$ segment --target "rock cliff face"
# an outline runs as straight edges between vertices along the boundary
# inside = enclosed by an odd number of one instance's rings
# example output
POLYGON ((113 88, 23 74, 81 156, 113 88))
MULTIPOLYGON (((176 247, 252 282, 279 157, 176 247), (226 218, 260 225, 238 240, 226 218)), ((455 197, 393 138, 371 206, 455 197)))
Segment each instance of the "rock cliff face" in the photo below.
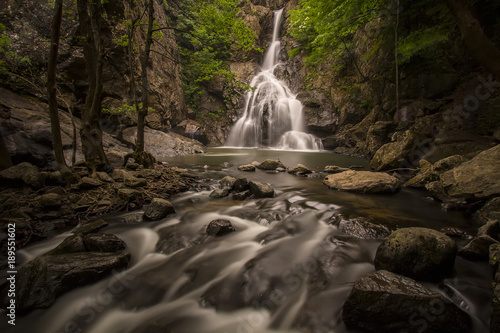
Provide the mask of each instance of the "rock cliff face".
MULTIPOLYGON (((52 10, 48 2, 43 0, 25 1, 5 0, 0 6, 0 21, 5 24, 7 36, 11 39, 11 46, 16 57, 10 62, 26 72, 25 78, 33 83, 11 76, 4 78, 3 86, 45 99, 45 81, 48 56, 52 10)), ((151 60, 149 66, 149 82, 150 106, 155 110, 147 116, 147 125, 156 130, 166 130, 184 119, 186 114, 178 48, 172 30, 162 30, 162 37, 156 39, 152 47, 151 60)), ((124 104, 133 104, 130 83, 133 77, 137 82, 140 78, 140 70, 138 54, 134 55, 134 70, 130 71, 128 66, 126 48, 117 44, 117 40, 125 33, 126 13, 130 11, 141 11, 141 8, 130 8, 130 1, 119 0, 106 2, 105 9, 107 18, 104 23, 103 37, 106 50, 104 70, 103 107, 118 107, 124 104)), ((83 54, 79 41, 75 5, 68 2, 63 20, 58 69, 58 84, 64 101, 60 101, 61 107, 66 108, 66 103, 76 106, 76 113, 84 101, 88 85, 85 70, 83 54)), ((155 2, 155 20, 161 27, 168 26, 168 18, 160 2, 155 2)), ((145 33, 140 27, 134 37, 138 45, 144 45, 145 33)))

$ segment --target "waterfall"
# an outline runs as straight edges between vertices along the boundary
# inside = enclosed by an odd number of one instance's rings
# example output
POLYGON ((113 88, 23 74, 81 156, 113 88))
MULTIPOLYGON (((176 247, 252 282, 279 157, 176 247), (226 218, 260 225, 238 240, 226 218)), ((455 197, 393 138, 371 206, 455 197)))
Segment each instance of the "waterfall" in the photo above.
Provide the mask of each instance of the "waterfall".
POLYGON ((284 82, 279 80, 273 73, 279 64, 281 44, 279 40, 283 9, 274 12, 274 20, 272 40, 266 52, 260 71, 252 80, 250 84, 255 89, 248 92, 246 97, 244 113, 231 130, 226 146, 237 147, 268 147, 289 150, 321 150, 323 147, 320 139, 305 132, 305 123, 302 104, 290 90, 284 82))

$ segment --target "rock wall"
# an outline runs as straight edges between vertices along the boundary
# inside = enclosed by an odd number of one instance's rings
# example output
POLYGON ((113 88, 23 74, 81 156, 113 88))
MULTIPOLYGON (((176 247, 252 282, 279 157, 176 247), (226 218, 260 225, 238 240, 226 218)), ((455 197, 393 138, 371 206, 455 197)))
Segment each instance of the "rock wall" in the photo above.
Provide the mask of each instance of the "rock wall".
MULTIPOLYGON (((11 40, 12 51, 17 55, 17 62, 24 58, 29 59, 30 67, 20 63, 18 69, 27 71, 25 76, 32 84, 13 76, 3 77, 2 85, 7 88, 29 94, 45 100, 45 80, 48 57, 52 12, 49 2, 42 0, 25 1, 7 0, 0 4, 0 20, 6 27, 6 33, 11 40)), ((162 37, 156 39, 152 47, 151 60, 148 67, 150 104, 154 111, 149 114, 146 120, 149 127, 159 130, 167 130, 185 118, 187 110, 185 105, 178 48, 172 30, 162 30, 162 37)), ((132 104, 132 98, 130 84, 132 78, 140 82, 139 54, 134 55, 134 72, 130 72, 127 60, 126 48, 115 43, 125 32, 124 16, 130 10, 140 12, 142 8, 130 8, 130 1, 116 0, 105 3, 106 18, 103 27, 103 37, 106 51, 103 78, 104 83, 103 94, 103 108, 116 107, 126 104, 132 104)), ((65 101, 60 101, 61 107, 66 108, 66 103, 76 106, 75 111, 77 115, 80 107, 84 102, 88 86, 82 49, 79 40, 75 5, 67 2, 63 19, 61 43, 59 52, 58 81, 61 94, 65 101)), ((161 27, 168 26, 169 21, 162 4, 155 2, 155 20, 161 27)), ((144 45, 145 32, 143 27, 136 32, 134 37, 138 45, 144 45)))

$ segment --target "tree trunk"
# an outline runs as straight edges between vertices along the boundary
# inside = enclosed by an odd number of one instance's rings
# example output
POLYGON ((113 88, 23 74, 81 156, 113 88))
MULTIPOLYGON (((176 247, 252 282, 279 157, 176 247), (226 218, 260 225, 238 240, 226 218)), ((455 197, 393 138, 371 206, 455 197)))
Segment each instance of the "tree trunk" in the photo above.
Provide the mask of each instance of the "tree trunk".
POLYGON ((149 105, 148 92, 148 75, 147 68, 149 60, 152 41, 153 27, 154 13, 153 0, 149 0, 148 6, 148 26, 147 31, 146 42, 143 56, 141 60, 141 76, 142 80, 141 89, 142 97, 141 95, 142 103, 142 107, 138 111, 137 134, 136 152, 139 153, 144 152, 144 133, 145 119, 147 115, 149 105))
POLYGON ((51 123, 52 139, 53 148, 58 169, 65 167, 67 167, 63 152, 62 140, 61 137, 56 88, 56 71, 59 43, 60 31, 62 16, 63 0, 56 0, 55 3, 54 14, 52 23, 50 51, 48 64, 47 85, 47 89, 49 105, 49 110, 51 123))
POLYGON ((475 16, 471 7, 465 0, 444 0, 444 1, 455 18, 460 29, 464 40, 472 55, 477 61, 494 75, 497 80, 500 80, 500 51, 494 43, 487 37, 482 28, 479 21, 475 16))
POLYGON ((100 123, 101 117, 102 78, 103 62, 103 47, 101 37, 101 19, 102 5, 100 1, 77 0, 81 33, 85 40, 83 48, 84 55, 88 77, 89 86, 85 104, 82 113, 82 123, 80 132, 82 148, 86 161, 94 171, 100 164, 109 164, 102 145, 102 131, 100 123), (91 15, 87 14, 90 10, 91 15))

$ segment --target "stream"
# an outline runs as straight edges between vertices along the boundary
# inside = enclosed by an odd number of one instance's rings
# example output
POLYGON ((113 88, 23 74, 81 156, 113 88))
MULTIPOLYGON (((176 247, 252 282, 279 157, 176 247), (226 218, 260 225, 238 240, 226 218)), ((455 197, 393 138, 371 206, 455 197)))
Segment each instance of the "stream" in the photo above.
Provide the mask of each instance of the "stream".
MULTIPOLYGON (((368 160, 323 152, 214 148, 204 154, 172 158, 166 161, 169 165, 184 168, 200 177, 199 189, 172 197, 176 213, 160 221, 138 223, 124 217, 138 213, 117 214, 103 218, 111 225, 103 232, 115 234, 126 242, 132 258, 128 268, 92 285, 79 288, 62 296, 48 309, 35 310, 24 316, 18 316, 15 327, 7 327, 4 319, 0 325, 1 332, 93 332, 97 333, 154 332, 224 333, 257 332, 348 332, 341 319, 341 309, 355 281, 364 274, 374 271, 373 260, 380 240, 355 238, 339 230, 339 221, 362 219, 392 229, 413 226, 437 229, 456 228, 472 234, 476 232, 460 212, 445 212, 438 203, 428 199, 426 193, 404 188, 399 193, 388 195, 363 195, 330 190, 321 182, 325 175, 321 171, 326 165, 357 166, 369 170, 368 160), (219 187, 218 180, 228 175, 266 182, 274 187, 276 195, 272 198, 235 201, 230 197, 215 199, 209 196, 212 190, 219 187), (267 159, 279 159, 289 168, 301 162, 316 172, 307 177, 265 171, 243 172, 237 170, 237 166, 267 159), (206 226, 215 219, 229 220, 237 231, 223 236, 206 236, 206 226), (163 239, 173 242, 183 238, 188 246, 167 254, 156 250, 157 243, 163 239)), ((477 263, 457 257, 453 275, 439 284, 424 284, 430 288, 439 291, 472 316, 476 333, 488 332, 491 272, 487 262, 477 263)), ((18 251, 18 263, 23 264, 57 246, 71 232, 68 232, 18 251)), ((463 245, 467 240, 457 239, 458 246, 463 245)))

